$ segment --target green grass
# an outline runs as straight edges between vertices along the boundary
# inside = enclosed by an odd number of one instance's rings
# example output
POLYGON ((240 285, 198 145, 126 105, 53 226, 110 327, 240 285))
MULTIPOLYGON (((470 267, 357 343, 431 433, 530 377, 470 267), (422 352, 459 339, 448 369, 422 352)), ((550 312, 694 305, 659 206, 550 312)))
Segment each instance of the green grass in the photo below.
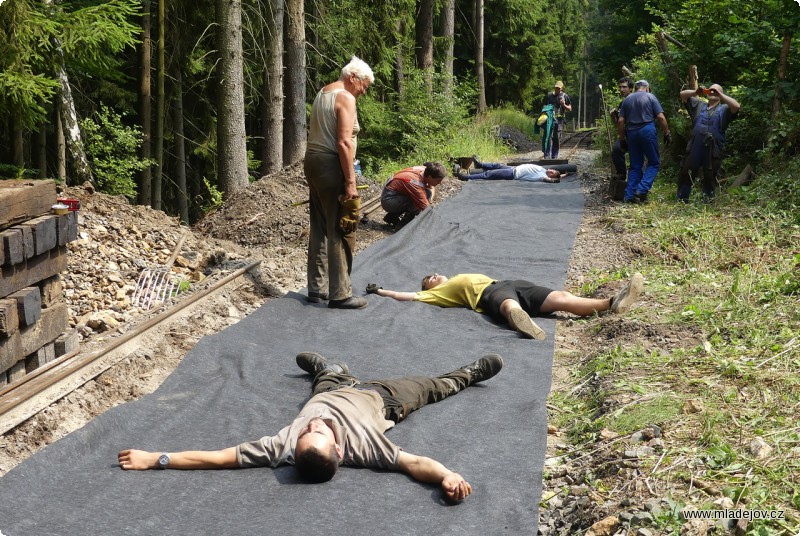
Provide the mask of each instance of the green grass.
MULTIPOLYGON (((674 503, 708 507, 721 494, 745 509, 785 510, 786 521, 751 521, 746 534, 794 536, 800 531, 800 302, 800 227, 796 211, 786 209, 798 195, 792 191, 783 204, 773 196, 758 197, 723 193, 714 204, 704 205, 697 199, 687 206, 674 202, 676 185, 667 172, 659 177, 647 206, 615 206, 606 217, 608 226, 622 227, 637 257, 634 268, 645 275, 647 300, 653 306, 636 308, 631 319, 658 328, 658 332, 697 337, 697 345, 660 343, 659 351, 643 352, 639 342, 589 350, 581 359, 574 383, 595 374, 596 380, 577 392, 553 393, 550 403, 555 407, 554 424, 564 428, 573 446, 592 441, 603 426, 625 435, 654 423, 664 427, 667 452, 659 467, 675 469, 650 475, 650 482, 663 493, 674 492, 674 503), (719 495, 708 498, 681 495, 692 478, 709 482, 719 495), (764 459, 756 459, 748 447, 754 438, 762 437, 773 450, 764 459), (684 412, 684 404, 691 399, 700 410, 684 412)), ((786 184, 787 173, 800 168, 797 157, 771 173, 762 173, 749 191, 768 189, 763 184, 786 184)), ((587 294, 621 275, 595 271, 579 291, 587 294)), ((658 518, 659 530, 674 531, 683 521, 670 514, 658 518)))
POLYGON ((504 161, 514 152, 496 136, 496 130, 499 125, 506 125, 517 129, 533 137, 533 119, 519 111, 509 107, 492 109, 462 129, 445 143, 439 141, 428 143, 423 139, 417 140, 415 150, 401 159, 385 160, 375 163, 372 175, 377 182, 382 183, 398 171, 407 167, 421 164, 426 161, 438 161, 444 163, 448 169, 452 168, 450 158, 469 157, 476 153, 485 161, 504 161))

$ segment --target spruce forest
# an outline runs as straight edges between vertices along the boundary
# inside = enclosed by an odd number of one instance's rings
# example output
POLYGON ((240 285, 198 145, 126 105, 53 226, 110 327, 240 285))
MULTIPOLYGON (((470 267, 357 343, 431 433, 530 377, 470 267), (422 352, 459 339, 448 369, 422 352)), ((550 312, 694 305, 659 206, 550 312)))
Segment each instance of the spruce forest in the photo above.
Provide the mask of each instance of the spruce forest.
POLYGON ((599 86, 607 89, 606 103, 616 102, 616 80, 626 72, 649 81, 673 122, 682 121, 677 93, 688 85, 690 65, 696 65, 699 84, 719 83, 743 105, 740 119, 731 127, 728 154, 731 169, 772 164, 796 153, 800 136, 800 59, 795 33, 800 24, 800 8, 794 0, 680 0, 564 0, 556 3, 539 0, 381 0, 271 1, 225 0, 196 2, 153 0, 5 0, 0 7, 0 174, 4 177, 52 177, 70 185, 91 181, 101 191, 121 195, 192 222, 221 199, 255 179, 304 158, 308 105, 320 87, 334 80, 353 54, 372 65, 377 81, 358 107, 363 130, 358 155, 366 176, 378 176, 388 165, 453 157, 453 140, 487 110, 506 107, 532 114, 556 79, 564 81, 573 100, 582 104, 569 120, 577 127, 594 125, 603 115, 599 86))

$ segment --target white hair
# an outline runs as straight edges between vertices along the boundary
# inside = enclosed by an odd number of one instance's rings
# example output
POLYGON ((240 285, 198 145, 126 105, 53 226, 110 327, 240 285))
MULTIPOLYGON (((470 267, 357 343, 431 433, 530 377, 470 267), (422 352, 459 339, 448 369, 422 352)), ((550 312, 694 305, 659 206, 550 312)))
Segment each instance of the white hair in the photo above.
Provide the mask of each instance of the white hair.
POLYGON ((346 78, 353 74, 354 74, 361 80, 367 79, 370 84, 374 83, 374 75, 372 70, 367 63, 355 56, 353 56, 349 63, 342 69, 340 79, 346 78))

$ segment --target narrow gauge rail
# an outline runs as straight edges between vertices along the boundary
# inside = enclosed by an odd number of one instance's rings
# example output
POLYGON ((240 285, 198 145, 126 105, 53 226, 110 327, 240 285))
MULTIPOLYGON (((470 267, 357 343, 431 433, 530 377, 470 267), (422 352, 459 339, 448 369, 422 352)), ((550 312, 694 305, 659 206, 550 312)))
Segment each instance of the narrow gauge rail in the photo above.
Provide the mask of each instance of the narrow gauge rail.
POLYGON ((31 417, 54 402, 62 398, 123 360, 130 352, 126 352, 120 357, 113 357, 114 351, 148 333, 152 329, 168 320, 184 309, 222 289, 227 284, 259 265, 261 261, 254 261, 226 276, 212 285, 194 294, 114 340, 109 344, 98 350, 84 354, 79 350, 68 353, 28 374, 18 381, 0 389, 0 435, 4 433, 31 417))

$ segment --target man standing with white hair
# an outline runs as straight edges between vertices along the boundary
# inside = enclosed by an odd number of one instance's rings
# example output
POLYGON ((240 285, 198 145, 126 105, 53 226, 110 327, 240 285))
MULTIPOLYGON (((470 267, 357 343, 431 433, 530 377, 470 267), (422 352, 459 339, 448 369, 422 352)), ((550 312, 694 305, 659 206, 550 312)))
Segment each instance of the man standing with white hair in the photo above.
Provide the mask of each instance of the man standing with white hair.
POLYGON ((618 133, 623 150, 628 150, 630 157, 630 169, 628 173, 628 180, 623 202, 628 203, 647 203, 649 193, 660 167, 660 155, 655 123, 659 124, 664 134, 665 145, 669 145, 672 141, 668 123, 660 103, 650 91, 649 83, 645 80, 640 80, 635 83, 635 91, 624 100, 619 110, 618 133), (644 168, 644 158, 647 158, 647 169, 644 168))
POLYGON ((374 80, 373 72, 365 62, 354 56, 342 70, 338 80, 323 87, 313 101, 310 119, 310 130, 304 164, 304 171, 309 188, 310 208, 310 222, 307 271, 308 301, 314 303, 328 302, 328 308, 355 309, 366 307, 367 299, 352 296, 350 276, 355 245, 355 233, 359 219, 360 199, 357 189, 354 165, 359 129, 356 107, 357 98, 364 95, 374 80))

